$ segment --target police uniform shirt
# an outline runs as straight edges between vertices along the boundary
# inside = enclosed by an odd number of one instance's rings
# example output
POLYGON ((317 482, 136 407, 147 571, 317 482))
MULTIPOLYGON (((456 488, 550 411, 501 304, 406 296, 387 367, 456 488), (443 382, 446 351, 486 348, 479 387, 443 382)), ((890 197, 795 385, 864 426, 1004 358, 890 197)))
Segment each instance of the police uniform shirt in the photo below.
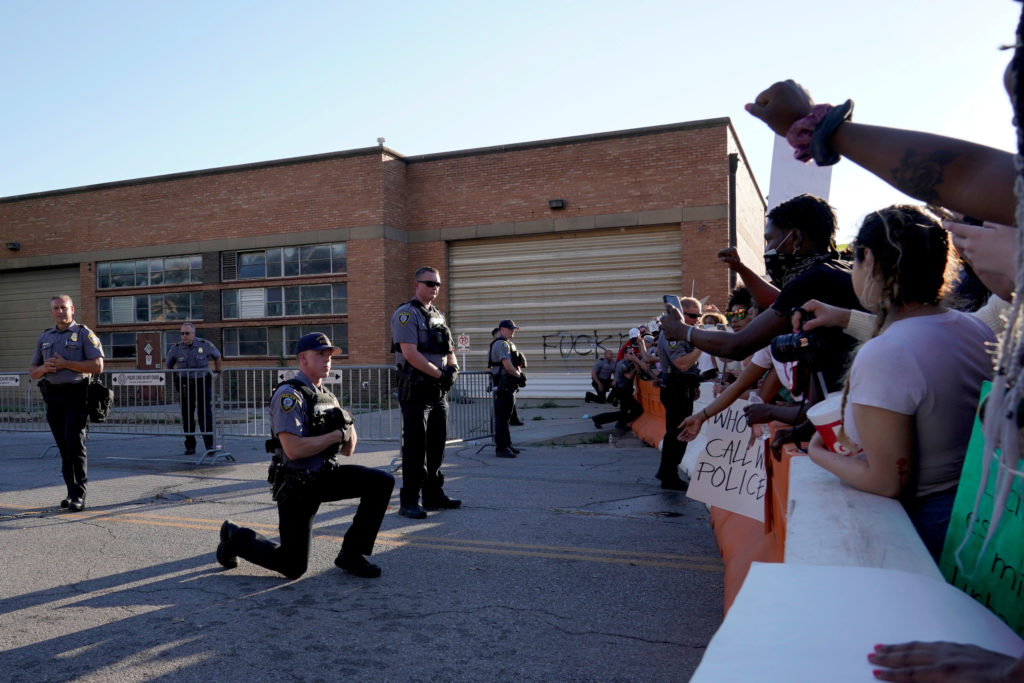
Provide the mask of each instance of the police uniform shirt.
MULTIPOLYGON (((69 361, 81 361, 104 357, 101 344, 97 336, 85 326, 73 321, 63 332, 56 327, 45 330, 38 339, 31 363, 32 366, 40 366, 56 354, 69 361)), ((48 384, 71 384, 85 380, 85 374, 65 368, 43 376, 48 384)))
POLYGON ((694 363, 687 371, 681 371, 671 362, 674 360, 687 354, 692 352, 695 348, 692 344, 688 343, 684 340, 669 340, 665 334, 659 335, 657 350, 660 366, 663 372, 670 372, 675 374, 684 372, 688 374, 699 374, 698 364, 694 363))
POLYGON ((615 378, 616 386, 620 391, 624 391, 628 393, 632 391, 634 379, 625 375, 626 372, 631 372, 635 369, 635 365, 631 359, 624 359, 616 364, 615 378))
POLYGON ((204 376, 211 360, 221 358, 221 354, 214 344, 204 339, 196 337, 191 346, 181 342, 172 345, 168 350, 166 360, 166 368, 171 369, 194 369, 203 370, 203 372, 196 372, 182 373, 191 378, 196 378, 204 376))
POLYGON ((592 368, 592 371, 597 373, 598 379, 607 380, 611 378, 615 371, 615 361, 608 361, 603 358, 597 360, 592 368))
MULTIPOLYGON (((439 368, 444 365, 445 354, 423 351, 429 341, 428 320, 421 309, 411 302, 406 302, 397 308, 391 319, 392 337, 395 344, 408 343, 417 347, 425 358, 439 368)), ((435 326, 439 323, 446 324, 443 314, 431 305, 429 310, 435 326)), ((396 364, 401 365, 406 361, 399 350, 395 351, 396 364)))
POLYGON ((503 360, 508 359, 514 364, 512 354, 515 350, 514 344, 506 339, 500 339, 492 342, 489 355, 489 362, 492 366, 490 369, 493 375, 498 376, 504 371, 504 365, 503 360))

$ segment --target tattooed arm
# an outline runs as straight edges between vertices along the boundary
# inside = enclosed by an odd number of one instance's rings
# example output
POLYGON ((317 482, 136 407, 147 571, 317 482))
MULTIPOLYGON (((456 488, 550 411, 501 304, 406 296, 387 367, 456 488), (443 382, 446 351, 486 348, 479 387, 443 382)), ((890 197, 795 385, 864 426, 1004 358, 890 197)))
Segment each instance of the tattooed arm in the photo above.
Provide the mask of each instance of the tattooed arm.
MULTIPOLYGON (((961 213, 987 220, 1009 224, 1014 224, 1016 202, 1013 195, 1015 172, 1012 154, 966 141, 920 132, 866 125, 849 122, 840 125, 829 141, 835 150, 901 191, 921 201, 940 205, 961 213)), ((809 113, 814 104, 808 92, 792 80, 774 84, 758 95, 754 102, 747 105, 747 110, 783 137, 795 121, 809 113)))
POLYGON ((961 140, 924 133, 851 123, 841 125, 831 139, 832 145, 838 152, 881 178, 897 189, 921 201, 946 207, 958 212, 986 220, 1011 224, 1015 222, 1016 202, 1013 193, 1015 174, 1013 154, 961 140))

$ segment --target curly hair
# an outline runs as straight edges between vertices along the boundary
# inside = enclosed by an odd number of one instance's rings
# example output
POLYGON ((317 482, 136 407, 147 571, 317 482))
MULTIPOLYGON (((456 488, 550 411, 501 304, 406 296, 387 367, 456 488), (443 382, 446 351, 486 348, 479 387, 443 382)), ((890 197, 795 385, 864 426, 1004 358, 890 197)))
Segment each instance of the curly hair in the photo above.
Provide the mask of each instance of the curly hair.
MULTIPOLYGON (((941 301, 948 286, 947 266, 950 250, 948 235, 934 216, 918 207, 907 205, 894 205, 869 214, 865 219, 853 244, 854 258, 857 263, 863 263, 868 249, 874 257, 875 274, 882 282, 875 327, 871 338, 878 336, 894 310, 911 303, 934 305, 941 301)), ((845 415, 851 381, 848 375, 843 391, 840 415, 845 415)), ((839 434, 840 441, 848 447, 852 444, 842 427, 839 434)))
POLYGON ((837 222, 834 210, 824 199, 808 194, 802 194, 781 203, 770 210, 767 217, 773 224, 784 232, 794 230, 798 231, 808 239, 820 253, 835 251, 834 237, 837 229, 837 222))

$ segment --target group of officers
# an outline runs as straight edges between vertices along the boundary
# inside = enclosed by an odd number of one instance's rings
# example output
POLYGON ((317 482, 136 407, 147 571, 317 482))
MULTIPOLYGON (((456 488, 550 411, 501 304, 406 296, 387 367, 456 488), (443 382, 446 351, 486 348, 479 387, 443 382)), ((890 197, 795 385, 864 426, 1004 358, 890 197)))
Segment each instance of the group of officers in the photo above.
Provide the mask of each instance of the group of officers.
MULTIPOLYGON (((337 461, 354 453, 357 437, 352 418, 322 381, 330 374, 332 357, 341 351, 321 332, 304 335, 297 343, 298 374, 277 386, 270 401, 272 436, 266 445, 273 458, 267 477, 279 512, 279 543, 226 519, 221 526, 215 559, 226 568, 236 568, 239 557, 294 579, 307 571, 314 516, 323 502, 359 498, 357 510, 334 564, 358 577, 379 577, 381 569, 369 560, 395 484, 394 476, 382 470, 337 461)), ((445 494, 442 466, 447 435, 447 399, 459 371, 452 335, 441 312, 433 305, 442 284, 438 269, 424 266, 413 273, 414 297, 397 308, 391 319, 393 346, 399 377, 399 402, 403 419, 401 454, 403 476, 398 514, 411 519, 425 519, 428 511, 457 509, 462 501, 445 494)), ((51 311, 56 325, 39 336, 29 373, 39 383, 47 408, 47 419, 60 451, 67 496, 59 505, 72 511, 84 510, 86 487, 86 390, 91 376, 103 372, 103 349, 96 334, 74 321, 74 304, 66 294, 51 299, 51 311)), ((195 336, 195 326, 186 322, 181 329, 181 341, 171 346, 166 357, 167 368, 181 370, 179 382, 186 453, 195 453, 197 425, 208 449, 212 448, 211 372, 220 373, 222 356, 213 344, 195 336)), ((515 414, 515 396, 526 383, 526 359, 512 341, 518 326, 508 318, 493 328, 487 363, 493 390, 495 456, 513 459, 520 451, 511 442, 509 424, 521 424, 515 414)))
MULTIPOLYGON (((270 401, 272 438, 265 444, 273 459, 267 476, 279 515, 279 543, 226 519, 221 526, 215 559, 226 568, 236 568, 239 557, 294 579, 307 570, 314 517, 322 502, 359 498, 357 510, 334 564, 359 577, 378 577, 382 570, 369 560, 394 487, 394 476, 382 470, 337 461, 354 453, 357 437, 352 418, 322 381, 330 374, 332 356, 341 351, 321 332, 304 335, 295 346, 299 368, 295 377, 278 385, 270 401)), ((414 272, 414 297, 397 308, 392 317, 393 347, 398 368, 403 429, 401 451, 403 477, 398 514, 413 519, 424 519, 428 510, 458 509, 462 502, 445 494, 442 467, 447 431, 447 397, 459 372, 452 336, 442 313, 433 304, 442 284, 437 268, 425 267, 414 272)), ((95 333, 74 321, 74 304, 68 295, 57 295, 50 302, 55 325, 39 337, 30 366, 30 376, 38 382, 46 405, 48 422, 61 455, 67 495, 59 505, 74 512, 85 509, 87 460, 86 456, 87 388, 91 377, 103 373, 103 348, 95 333)), ((186 453, 194 453, 197 442, 193 433, 197 425, 208 450, 212 448, 211 361, 219 374, 222 356, 214 345, 197 337, 191 322, 181 326, 181 340, 167 351, 166 366, 178 370, 186 453)), ((518 326, 506 319, 495 328, 488 363, 493 378, 496 456, 513 458, 519 451, 510 443, 509 424, 515 412, 515 394, 526 383, 525 359, 511 340, 518 326)))

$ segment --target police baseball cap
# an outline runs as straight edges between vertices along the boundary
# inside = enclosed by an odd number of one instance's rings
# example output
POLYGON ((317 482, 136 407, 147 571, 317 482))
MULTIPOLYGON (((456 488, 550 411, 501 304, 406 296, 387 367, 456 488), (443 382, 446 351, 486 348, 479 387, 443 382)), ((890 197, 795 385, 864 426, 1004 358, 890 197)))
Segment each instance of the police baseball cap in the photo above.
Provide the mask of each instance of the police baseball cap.
POLYGON ((340 347, 332 345, 328 337, 323 332, 316 332, 302 336, 298 342, 296 348, 296 355, 304 351, 311 350, 318 351, 330 348, 337 352, 341 351, 340 347))
POLYGON ((513 321, 509 319, 504 319, 499 324, 499 328, 520 329, 513 321))

